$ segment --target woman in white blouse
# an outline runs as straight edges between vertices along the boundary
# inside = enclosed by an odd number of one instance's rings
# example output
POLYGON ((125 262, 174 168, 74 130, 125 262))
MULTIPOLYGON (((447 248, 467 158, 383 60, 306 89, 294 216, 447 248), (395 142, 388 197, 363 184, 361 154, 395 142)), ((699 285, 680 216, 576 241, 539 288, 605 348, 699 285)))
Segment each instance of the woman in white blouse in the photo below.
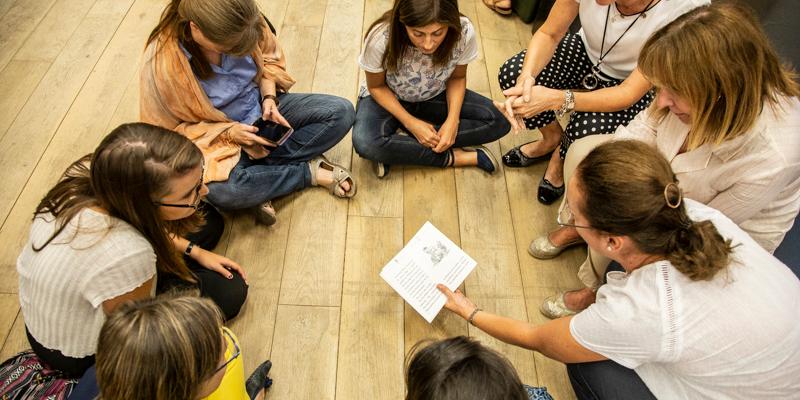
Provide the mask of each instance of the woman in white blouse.
MULTIPOLYGON (((566 177, 587 152, 603 141, 615 139, 637 139, 654 146, 668 159, 687 196, 720 211, 736 223, 767 251, 773 252, 791 227, 800 207, 800 89, 789 70, 784 68, 750 10, 730 4, 716 4, 691 11, 655 33, 642 49, 638 67, 657 87, 658 95, 652 107, 641 113, 626 127, 620 127, 614 135, 589 137, 578 142, 572 147, 565 164, 566 177)), ((579 276, 586 287, 580 290, 557 294, 542 305, 542 313, 552 318, 567 315, 584 308, 594 300, 594 291, 601 283, 608 260, 590 250, 590 256, 580 269, 579 276)), ((538 258, 555 257, 566 245, 580 239, 575 229, 563 227, 535 240, 528 252, 538 258)))
POLYGON ((723 214, 696 201, 684 198, 669 163, 655 148, 635 139, 608 142, 593 150, 579 165, 568 184, 568 204, 559 215, 559 224, 574 227, 593 250, 620 263, 625 270, 608 273, 608 283, 598 290, 596 302, 576 315, 560 318, 538 326, 499 316, 480 309, 461 293, 438 286, 448 297, 446 307, 482 330, 502 341, 538 351, 549 357, 568 364, 569 376, 578 398, 662 398, 667 399, 790 398, 800 391, 800 327, 797 323, 797 311, 800 306, 800 282, 791 271, 723 214))

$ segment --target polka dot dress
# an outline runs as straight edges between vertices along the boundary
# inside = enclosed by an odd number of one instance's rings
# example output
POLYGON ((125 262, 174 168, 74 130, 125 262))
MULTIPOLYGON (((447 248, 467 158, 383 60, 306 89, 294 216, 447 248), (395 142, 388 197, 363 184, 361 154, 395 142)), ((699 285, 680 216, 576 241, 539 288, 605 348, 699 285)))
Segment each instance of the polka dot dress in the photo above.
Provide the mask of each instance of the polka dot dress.
MULTIPOLYGON (((587 55, 581 38, 577 34, 567 33, 558 46, 551 60, 536 78, 536 84, 555 89, 583 89, 582 79, 593 65, 587 55)), ((646 108, 653 100, 654 94, 650 91, 628 109, 615 112, 573 112, 561 140, 560 157, 564 158, 570 145, 577 140, 590 135, 613 133, 619 125, 627 125, 638 113, 646 108)), ((501 67, 498 74, 498 79, 503 90, 510 88, 516 85, 518 77, 521 71, 526 51, 524 50, 505 62, 501 67)), ((524 120, 527 129, 536 129, 552 123, 555 119, 554 111, 546 111, 535 116, 524 120)), ((608 87, 618 86, 623 80, 608 80, 598 79, 598 89, 608 87)))

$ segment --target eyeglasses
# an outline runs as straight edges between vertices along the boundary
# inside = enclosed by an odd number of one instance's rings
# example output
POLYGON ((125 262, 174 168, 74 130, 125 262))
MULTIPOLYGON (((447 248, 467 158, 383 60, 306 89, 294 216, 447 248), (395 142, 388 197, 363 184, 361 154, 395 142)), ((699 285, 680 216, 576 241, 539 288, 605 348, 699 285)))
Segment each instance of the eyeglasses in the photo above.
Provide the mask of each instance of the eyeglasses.
POLYGON ((229 342, 233 344, 234 348, 232 353, 229 359, 228 359, 221 365, 215 370, 215 374, 220 371, 224 369, 233 361, 240 356, 241 352, 240 348, 237 341, 234 338, 232 334, 228 329, 223 327, 222 330, 227 339, 225 343, 229 342))
POLYGON ((561 226, 577 228, 594 229, 590 226, 576 225, 574 224, 575 220, 570 208, 568 202, 566 202, 557 216, 557 224, 561 226))
POLYGON ((203 185, 203 179, 205 171, 205 166, 203 165, 202 173, 201 174, 200 179, 194 191, 194 197, 193 201, 189 204, 180 204, 166 203, 155 201, 152 203, 157 206, 169 207, 178 208, 190 208, 196 211, 202 199, 200 195, 203 185))

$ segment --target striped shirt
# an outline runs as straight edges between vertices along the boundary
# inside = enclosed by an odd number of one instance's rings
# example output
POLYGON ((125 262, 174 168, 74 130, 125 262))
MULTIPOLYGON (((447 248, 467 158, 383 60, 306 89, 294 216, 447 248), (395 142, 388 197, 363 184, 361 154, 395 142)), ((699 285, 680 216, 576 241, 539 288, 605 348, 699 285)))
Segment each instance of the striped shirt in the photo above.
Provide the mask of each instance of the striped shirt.
POLYGON ((51 214, 37 216, 32 224, 28 241, 17 260, 20 304, 26 326, 33 337, 47 348, 57 350, 69 357, 84 357, 94 354, 100 329, 106 318, 101 303, 132 291, 156 275, 156 256, 149 242, 134 228, 125 222, 85 207, 76 215, 53 241, 38 252, 31 249, 34 244, 38 248, 50 238, 56 228, 55 218, 51 214))

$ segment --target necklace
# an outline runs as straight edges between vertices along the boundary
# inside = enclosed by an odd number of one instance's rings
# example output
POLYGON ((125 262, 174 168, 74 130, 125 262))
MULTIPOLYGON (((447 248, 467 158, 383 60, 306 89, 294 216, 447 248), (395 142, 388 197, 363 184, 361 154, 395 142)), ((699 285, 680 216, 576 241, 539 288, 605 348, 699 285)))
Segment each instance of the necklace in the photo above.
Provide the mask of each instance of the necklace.
POLYGON ((592 66, 589 72, 582 78, 582 83, 585 88, 589 90, 594 90, 597 86, 599 82, 599 79, 597 75, 600 72, 599 67, 602 63, 604 58, 608 55, 624 36, 641 17, 648 11, 655 0, 650 0, 650 1, 641 13, 639 13, 636 17, 604 54, 604 49, 611 4, 608 5, 600 51, 600 56, 596 64, 592 66))

